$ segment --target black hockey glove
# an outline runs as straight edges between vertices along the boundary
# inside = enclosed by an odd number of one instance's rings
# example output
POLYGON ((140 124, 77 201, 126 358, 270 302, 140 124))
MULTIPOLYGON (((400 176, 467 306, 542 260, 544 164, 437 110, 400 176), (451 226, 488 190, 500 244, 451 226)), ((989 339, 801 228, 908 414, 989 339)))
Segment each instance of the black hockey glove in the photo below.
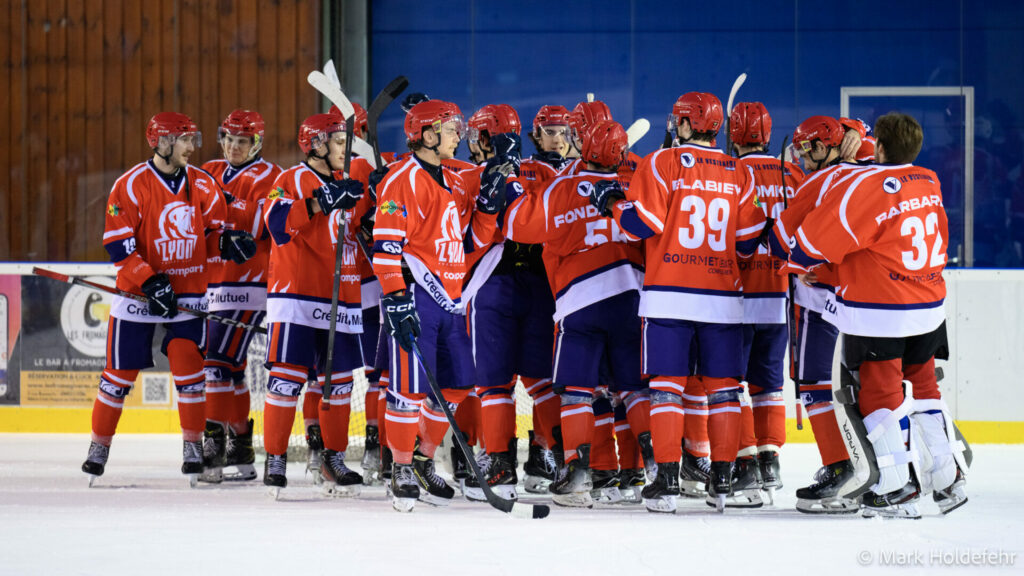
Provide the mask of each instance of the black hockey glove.
POLYGON ((368 177, 368 183, 370 198, 376 207, 378 195, 378 186, 383 180, 390 170, 388 166, 384 165, 371 172, 368 177))
POLYGON ((413 342, 420 334, 420 323, 412 293, 408 291, 404 294, 393 293, 382 295, 380 304, 384 314, 384 324, 387 331, 396 341, 401 348, 407 352, 411 352, 413 342))
POLYGON ((516 175, 520 175, 521 153, 521 140, 518 134, 512 133, 503 133, 494 136, 491 140, 491 145, 496 157, 503 158, 503 161, 512 163, 513 169, 516 175))
POLYGON ((150 315, 169 319, 174 317, 178 314, 177 305, 177 297, 172 288, 168 276, 162 273, 158 273, 153 275, 143 283, 141 287, 144 294, 148 297, 149 301, 148 306, 150 315))
POLYGON ((481 177, 480 192, 478 196, 476 205, 479 212, 492 215, 497 214, 505 207, 507 197, 505 191, 508 174, 514 170, 514 162, 506 156, 496 157, 489 159, 481 177))
POLYGON ((612 213, 610 206, 614 204, 617 200, 626 198, 620 184, 617 180, 602 180, 597 182, 591 190, 590 195, 590 202, 598 211, 602 216, 611 217, 612 213))
POLYGON ((325 215, 329 215, 335 209, 348 210, 356 206, 364 191, 363 185, 360 181, 352 179, 346 179, 338 181, 331 181, 314 191, 313 195, 325 215))
POLYGON ((229 260, 237 264, 242 264, 252 258, 255 254, 257 250, 257 246, 253 238, 248 232, 232 230, 224 230, 219 239, 220 256, 225 262, 229 260))

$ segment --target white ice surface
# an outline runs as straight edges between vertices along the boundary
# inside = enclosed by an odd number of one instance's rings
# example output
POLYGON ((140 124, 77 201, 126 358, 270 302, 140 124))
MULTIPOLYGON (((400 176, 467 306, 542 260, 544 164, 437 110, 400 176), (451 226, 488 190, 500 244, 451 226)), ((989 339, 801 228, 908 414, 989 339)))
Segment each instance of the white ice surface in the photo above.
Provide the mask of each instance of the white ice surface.
POLYGON ((80 468, 89 441, 85 435, 0 435, 0 575, 47 574, 225 574, 240 575, 331 574, 558 575, 732 574, 738 567, 758 576, 861 573, 878 570, 901 573, 1024 572, 1024 509, 1020 487, 1024 469, 1024 446, 978 446, 967 484, 971 502, 948 516, 940 516, 930 497, 923 499, 924 519, 918 521, 809 516, 794 511, 795 489, 808 483, 820 463, 813 445, 787 445, 782 452, 783 488, 774 507, 717 514, 701 501, 683 501, 676 516, 653 515, 638 507, 611 506, 589 510, 554 508, 546 520, 514 520, 485 505, 458 500, 446 509, 419 504, 410 515, 393 511, 381 488, 368 488, 357 500, 321 498, 299 462, 289 466, 289 487, 273 502, 260 482, 189 489, 180 469, 181 440, 172 436, 117 436, 105 474, 91 490, 80 468), (959 552, 1015 553, 1013 566, 937 566, 933 555, 959 552), (922 558, 923 566, 879 567, 883 558, 900 558, 922 558))

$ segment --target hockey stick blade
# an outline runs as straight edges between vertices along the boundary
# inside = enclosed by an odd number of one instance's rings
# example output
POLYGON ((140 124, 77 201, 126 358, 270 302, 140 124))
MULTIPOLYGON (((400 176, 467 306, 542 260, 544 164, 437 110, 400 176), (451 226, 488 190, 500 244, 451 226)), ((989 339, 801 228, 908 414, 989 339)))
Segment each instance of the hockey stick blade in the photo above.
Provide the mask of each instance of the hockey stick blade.
POLYGON ((323 72, 332 83, 340 89, 341 85, 340 79, 337 72, 337 69, 334 64, 332 59, 328 59, 323 68, 323 72))
POLYGON ((595 98, 595 94, 591 92, 587 92, 587 102, 590 103, 594 102, 595 98))
POLYGON ((650 123, 647 119, 641 118, 637 120, 626 130, 629 148, 631 148, 642 138, 646 135, 650 128, 650 123))
POLYGON ((349 100, 345 95, 326 75, 319 71, 311 71, 307 77, 307 82, 328 99, 333 104, 338 107, 344 117, 346 118, 355 114, 354 108, 349 100))
POLYGON ((735 98, 739 90, 744 83, 747 77, 746 73, 741 73, 734 82, 730 91, 727 105, 726 114, 727 118, 731 114, 735 98))
POLYGON ((442 409, 453 431, 452 436, 472 470, 487 501, 491 506, 516 518, 531 519, 542 519, 549 515, 550 509, 547 505, 539 504, 526 504, 504 499, 499 496, 491 489, 477 463, 474 455, 466 443, 449 406, 442 393, 433 373, 424 361, 417 342, 413 340, 411 348, 414 355, 426 374, 430 388, 442 409))
MULTIPOLYGON (((73 277, 39 267, 33 267, 33 274, 66 283, 90 288, 148 304, 150 300, 146 296, 114 288, 77 277, 73 277)), ((194 316, 216 321, 225 324, 252 331, 261 334, 267 333, 264 328, 208 312, 179 305, 177 310, 194 316)))
POLYGON ((376 168, 382 165, 377 129, 378 121, 383 112, 408 86, 409 82, 407 78, 400 75, 393 79, 385 88, 381 90, 371 103, 370 107, 367 112, 367 127, 368 137, 371 145, 376 168))

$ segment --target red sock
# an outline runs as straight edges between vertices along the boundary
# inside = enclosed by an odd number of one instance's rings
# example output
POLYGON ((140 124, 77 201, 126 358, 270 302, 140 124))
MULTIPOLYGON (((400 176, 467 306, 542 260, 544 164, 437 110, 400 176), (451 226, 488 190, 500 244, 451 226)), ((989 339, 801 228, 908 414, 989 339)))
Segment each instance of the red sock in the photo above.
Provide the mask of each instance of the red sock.
POLYGON ((184 440, 194 442, 202 439, 206 419, 205 408, 205 373, 203 367, 203 356, 195 342, 181 338, 174 338, 167 344, 167 357, 178 394, 178 404, 179 420, 184 440))
POLYGON ((740 405, 740 429, 738 449, 738 456, 745 457, 756 456, 757 450, 757 439, 755 433, 754 413, 751 406, 742 394, 741 388, 740 405))
POLYGON ((250 408, 251 396, 246 383, 243 379, 235 382, 231 413, 232 414, 230 423, 236 434, 247 433, 250 408))
MULTIPOLYGON (((207 379, 206 384, 206 419, 223 424, 232 421, 234 405, 235 386, 231 380, 215 380, 207 379)), ((206 359, 205 368, 214 368, 208 372, 220 375, 229 375, 232 367, 226 363, 206 359)))
POLYGON ((264 403, 264 444, 268 454, 277 455, 284 455, 287 451, 289 437, 295 421, 295 415, 298 402, 298 392, 294 395, 281 395, 270 392, 280 381, 284 388, 292 389, 299 391, 306 383, 307 370, 300 366, 281 363, 274 363, 269 371, 268 382, 268 390, 264 403))
POLYGON ((320 423, 319 413, 322 396, 322 388, 320 382, 313 380, 308 382, 303 400, 302 409, 304 429, 311 425, 320 423))
MULTIPOLYGON (((821 457, 823 465, 829 465, 849 458, 847 450, 836 420, 833 403, 820 398, 814 400, 809 404, 805 404, 805 408, 815 441, 821 457)), ((832 382, 818 382, 816 383, 801 383, 800 388, 805 398, 814 398, 828 391, 824 398, 831 398, 832 382)))
POLYGON ((616 419, 615 426, 615 437, 618 454, 619 469, 635 469, 643 467, 640 456, 638 443, 629 426, 625 420, 620 421, 616 419))
MULTIPOLYGON (((481 409, 480 418, 482 425, 484 442, 488 453, 496 453, 508 450, 509 443, 515 433, 516 410, 510 385, 500 387, 478 388, 477 392, 481 409)), ((457 417, 465 410, 466 404, 472 400, 472 396, 461 405, 457 417)))
POLYGON ((736 459, 739 443, 741 418, 739 397, 742 390, 737 379, 733 378, 715 378, 703 377, 704 384, 708 398, 708 428, 711 446, 711 461, 716 462, 731 462, 736 459))
MULTIPOLYGON (((474 393, 471 394, 467 391, 468 396, 458 404, 458 408, 455 412, 455 418, 460 430, 468 436, 467 444, 471 446, 475 445, 480 441, 479 427, 481 416, 481 399, 474 393)), ((443 392, 447 396, 447 392, 443 392)))
MULTIPOLYGON (((650 381, 651 401, 649 416, 653 447, 656 461, 661 463, 678 462, 682 455, 682 441, 684 430, 684 412, 682 395, 687 383, 693 377, 677 376, 664 377, 659 375, 650 381)), ((691 418, 687 413, 685 423, 691 418)))
POLYGON ((386 439, 395 463, 400 464, 411 464, 420 425, 420 418, 421 405, 426 394, 405 394, 401 396, 402 404, 400 410, 397 403, 389 402, 385 411, 387 435, 386 439))
POLYGON ((770 392, 762 392, 758 386, 751 385, 751 398, 754 422, 754 430, 759 451, 768 449, 778 451, 786 442, 785 416, 785 404, 782 392, 778 390, 770 392))
POLYGON ((614 416, 610 412, 595 418, 590 460, 590 468, 597 470, 618 470, 618 462, 614 434, 614 416))
MULTIPOLYGON (((420 452, 429 458, 433 458, 437 448, 441 443, 450 426, 442 408, 428 399, 421 404, 419 433, 420 439, 420 452)), ((445 401, 456 404, 455 411, 458 412, 458 407, 467 397, 470 391, 469 389, 443 389, 442 393, 445 401)))
POLYGON ((103 371, 99 387, 92 411, 92 441, 109 447, 116 430, 117 424, 122 413, 124 400, 130 391, 140 370, 117 370, 108 368, 103 371))
POLYGON ((686 450, 692 455, 698 457, 706 457, 710 455, 710 445, 708 431, 708 414, 707 399, 703 377, 698 375, 687 378, 683 398, 684 411, 686 416, 683 434, 685 438, 686 450))
POLYGON ((553 435, 553 428, 560 425, 560 397, 553 392, 550 378, 541 379, 521 377, 526 390, 534 401, 533 411, 534 429, 535 437, 542 447, 549 449, 555 445, 555 439, 553 435))
POLYGON ((651 406, 649 394, 645 391, 622 394, 620 398, 625 407, 625 414, 634 437, 649 431, 651 427, 650 420, 650 412, 651 406))
MULTIPOLYGON (((325 449, 341 452, 347 451, 349 432, 349 426, 351 407, 351 386, 352 378, 351 374, 343 377, 341 373, 334 373, 332 380, 332 393, 326 402, 322 395, 319 409, 319 418, 325 449), (339 389, 348 389, 347 393, 338 393, 339 389), (330 410, 326 409, 329 401, 330 410)), ((324 380, 320 378, 321 386, 324 380)))
POLYGON ((594 435, 594 423, 595 419, 591 402, 584 402, 585 396, 593 393, 588 389, 567 388, 566 393, 562 393, 561 420, 565 462, 570 462, 578 457, 577 448, 583 444, 592 444, 594 435), (572 402, 569 404, 565 403, 568 398, 572 402))
POLYGON ((382 376, 378 396, 376 400, 378 415, 378 429, 379 441, 381 446, 388 446, 387 441, 387 420, 384 416, 387 410, 387 393, 388 383, 385 372, 382 376))
POLYGON ((379 414, 378 407, 379 385, 375 382, 370 382, 367 388, 364 399, 364 405, 366 425, 371 426, 378 426, 378 416, 379 414))

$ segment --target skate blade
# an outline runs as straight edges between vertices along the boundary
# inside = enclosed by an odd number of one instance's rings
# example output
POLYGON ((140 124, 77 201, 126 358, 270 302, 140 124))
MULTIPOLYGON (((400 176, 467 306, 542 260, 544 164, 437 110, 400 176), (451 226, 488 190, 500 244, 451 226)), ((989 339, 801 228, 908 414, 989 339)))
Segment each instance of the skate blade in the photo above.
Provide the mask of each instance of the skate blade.
POLYGON ((832 514, 836 515, 847 514, 856 514, 860 509, 859 504, 852 500, 839 497, 821 500, 797 499, 796 509, 800 512, 808 514, 832 514))
POLYGON ((319 469, 308 469, 308 467, 306 471, 312 474, 312 478, 314 485, 319 486, 323 484, 324 482, 323 476, 319 469))
POLYGON ((526 492, 533 494, 545 494, 549 493, 549 487, 552 481, 543 477, 535 476, 526 476, 524 483, 524 488, 526 492))
POLYGON ((363 481, 363 485, 368 486, 378 486, 383 484, 383 479, 379 471, 367 470, 364 467, 363 481))
POLYGON ((873 518, 878 517, 896 519, 912 519, 914 520, 921 519, 921 514, 916 503, 902 504, 879 509, 864 507, 862 513, 862 517, 867 518, 873 518))
POLYGON ((688 498, 705 498, 707 494, 703 487, 703 483, 690 480, 680 480, 680 491, 682 496, 688 498))
POLYGON ((470 501, 477 502, 485 502, 486 498, 483 491, 480 487, 476 487, 464 486, 462 493, 465 498, 470 501))
MULTIPOLYGON (((724 506, 730 508, 759 508, 763 506, 763 500, 761 497, 759 488, 749 490, 736 490, 732 495, 726 496, 720 496, 717 498, 724 498, 724 506)), ((706 500, 709 506, 716 506, 717 502, 713 501, 713 497, 709 495, 706 500)))
POLYGON ((99 477, 99 476, 90 474, 89 476, 88 487, 90 488, 94 487, 94 486, 97 481, 99 477))
POLYGON ((186 474, 188 481, 189 487, 194 489, 198 486, 199 480, 199 474, 186 474))
POLYGON ((451 499, 441 497, 429 494, 424 489, 417 500, 436 507, 445 507, 451 504, 451 499))
POLYGON ((769 505, 774 505, 775 487, 769 487, 765 489, 769 505))
POLYGON ((224 481, 230 482, 249 481, 257 479, 257 473, 253 465, 249 464, 236 465, 236 471, 232 472, 224 472, 223 477, 224 481))
POLYGON ((412 498, 392 498, 392 505, 395 510, 399 512, 408 513, 414 509, 417 500, 412 498))
POLYGON ((268 488, 267 492, 275 501, 279 501, 280 499, 281 487, 273 486, 268 488))
POLYGON ((654 513, 668 513, 675 514, 677 507, 676 496, 670 495, 652 499, 645 498, 641 500, 648 511, 654 513))
POLYGON ((221 468, 211 468, 204 471, 198 478, 199 482, 214 484, 220 484, 223 480, 223 472, 221 468))
POLYGON ((620 487, 620 492, 622 496, 622 500, 621 504, 626 505, 637 505, 642 503, 643 499, 640 493, 640 488, 634 487, 624 489, 620 487))
POLYGON ((581 508, 593 508, 594 502, 589 490, 581 493, 559 494, 552 495, 552 501, 559 506, 581 508))
POLYGON ((609 487, 605 488, 595 489, 591 491, 591 497, 595 503, 612 505, 621 502, 623 499, 620 489, 616 487, 609 487))
POLYGON ((347 485, 341 485, 324 482, 320 487, 321 494, 326 497, 341 498, 345 498, 358 497, 361 491, 361 485, 357 484, 347 485))
POLYGON ((968 502, 968 498, 964 497, 963 499, 958 501, 954 504, 946 506, 939 505, 940 512, 944 515, 949 513, 961 507, 968 502))

